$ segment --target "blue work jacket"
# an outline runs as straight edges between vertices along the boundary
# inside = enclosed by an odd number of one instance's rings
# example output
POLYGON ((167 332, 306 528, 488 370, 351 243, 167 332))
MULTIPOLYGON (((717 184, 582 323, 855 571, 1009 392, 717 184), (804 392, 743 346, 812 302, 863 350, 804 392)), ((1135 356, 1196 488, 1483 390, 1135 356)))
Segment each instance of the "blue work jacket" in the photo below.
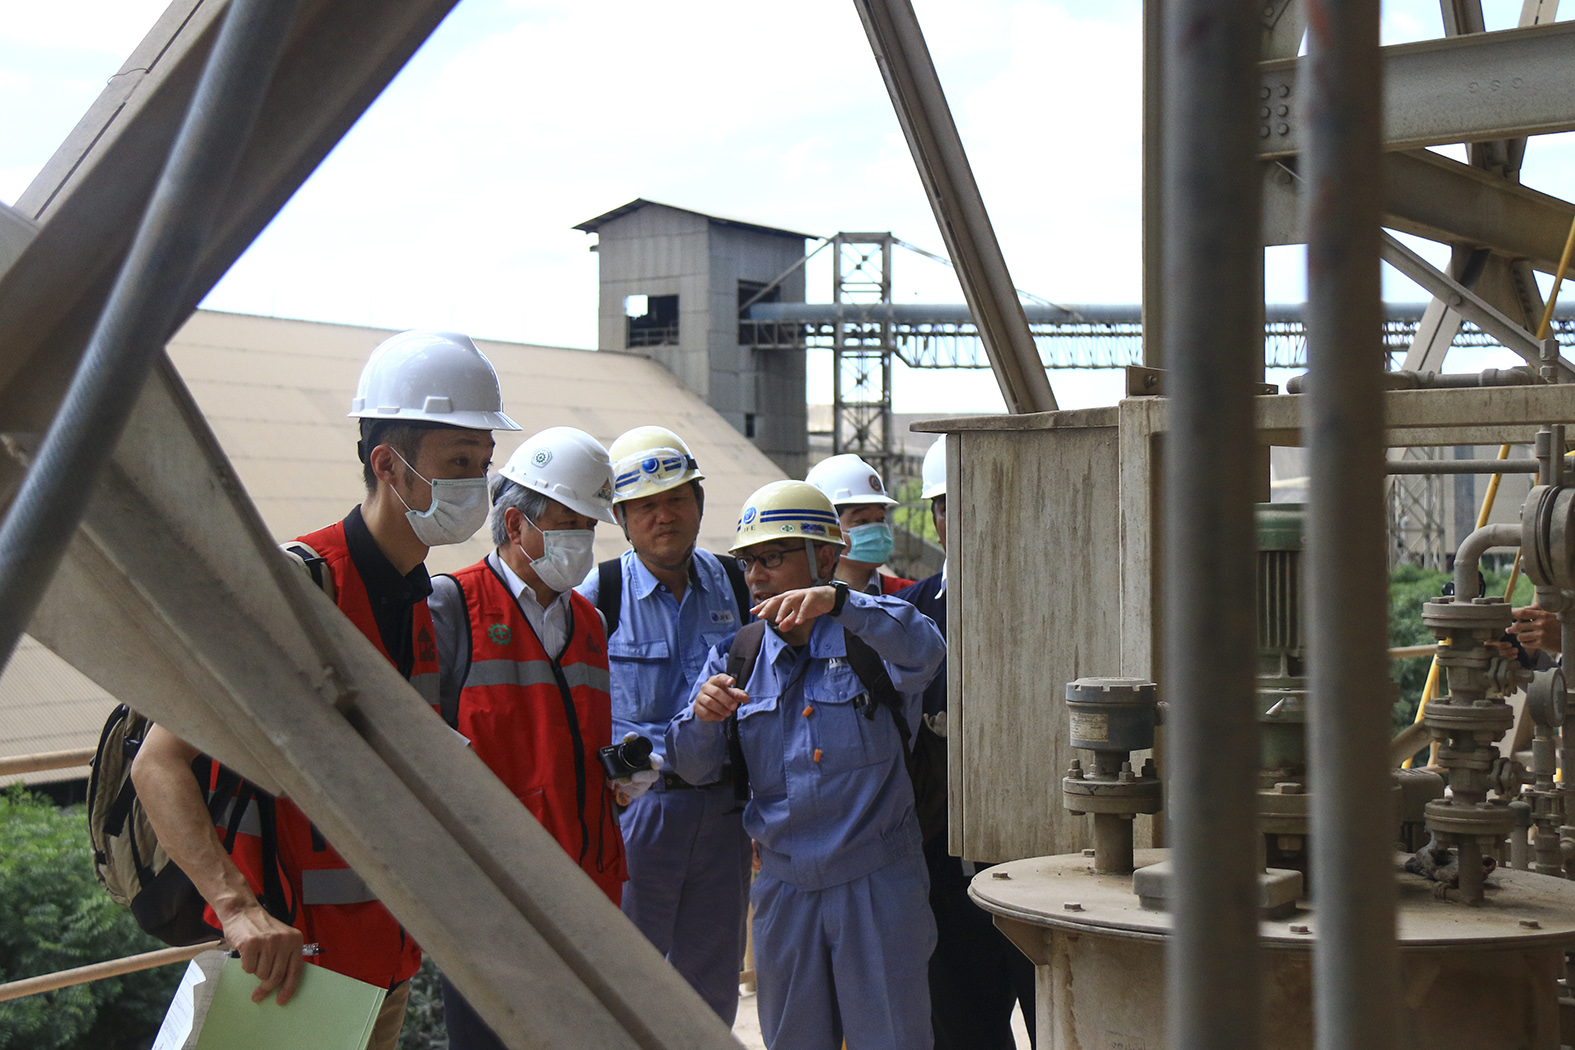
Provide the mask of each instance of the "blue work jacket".
MULTIPOLYGON (((710 649, 737 631, 742 624, 731 584, 715 554, 696 549, 682 603, 655 578, 631 548, 620 555, 623 591, 616 631, 608 638, 614 742, 631 731, 647 738, 660 752, 669 720, 685 706, 710 649)), ((595 605, 598 599, 599 579, 596 569, 575 589, 595 605)))
MULTIPOLYGON (((911 785, 896 724, 889 711, 857 702, 867 691, 847 662, 844 627, 879 653, 902 699, 909 730, 918 725, 922 693, 945 656, 945 642, 933 623, 911 605, 898 599, 850 592, 840 615, 817 618, 807 645, 797 651, 768 628, 752 675, 743 688, 750 698, 737 709, 740 742, 749 771, 750 795, 744 813, 744 828, 759 845, 763 872, 805 889, 821 889, 850 881, 922 849, 911 785)), ((692 701, 667 726, 667 755, 677 772, 692 783, 716 779, 728 754, 723 722, 704 722, 694 716, 692 701)), ((714 674, 726 673, 727 653, 714 649, 697 679, 693 693, 714 674)))

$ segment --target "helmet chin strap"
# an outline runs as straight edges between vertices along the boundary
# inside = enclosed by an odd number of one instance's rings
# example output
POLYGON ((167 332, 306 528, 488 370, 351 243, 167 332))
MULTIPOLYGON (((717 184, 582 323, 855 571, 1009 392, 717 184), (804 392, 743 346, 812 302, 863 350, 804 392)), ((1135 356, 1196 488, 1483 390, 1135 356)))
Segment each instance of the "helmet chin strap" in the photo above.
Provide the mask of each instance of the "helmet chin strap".
POLYGON ((811 574, 813 586, 819 586, 827 582, 819 573, 816 549, 814 542, 806 538, 803 541, 811 574))

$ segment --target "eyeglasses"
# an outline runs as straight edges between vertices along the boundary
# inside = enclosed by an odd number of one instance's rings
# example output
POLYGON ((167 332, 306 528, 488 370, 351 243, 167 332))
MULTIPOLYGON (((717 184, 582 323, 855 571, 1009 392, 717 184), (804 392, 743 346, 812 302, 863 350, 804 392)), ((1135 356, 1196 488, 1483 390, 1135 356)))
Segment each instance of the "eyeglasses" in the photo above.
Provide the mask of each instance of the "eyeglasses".
POLYGON ((785 557, 792 554, 805 554, 803 547, 780 550, 773 550, 764 552, 758 555, 741 554, 736 556, 737 563, 742 571, 747 573, 757 564, 768 570, 773 570, 781 566, 785 557))
POLYGON ((619 462, 616 469, 615 488, 619 495, 627 495, 647 482, 661 482, 680 476, 687 471, 697 469, 696 461, 679 450, 663 448, 648 451, 636 459, 632 457, 619 462))

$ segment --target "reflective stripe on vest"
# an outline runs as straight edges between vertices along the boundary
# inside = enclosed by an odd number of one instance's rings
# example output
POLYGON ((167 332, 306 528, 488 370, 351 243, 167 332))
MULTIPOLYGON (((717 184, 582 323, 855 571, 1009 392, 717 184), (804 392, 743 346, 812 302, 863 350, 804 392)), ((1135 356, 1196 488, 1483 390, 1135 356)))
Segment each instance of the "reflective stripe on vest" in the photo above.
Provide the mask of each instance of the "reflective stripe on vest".
POLYGON ((302 902, 307 905, 344 905, 370 902, 378 899, 354 871, 347 868, 311 869, 301 872, 302 902))
MULTIPOLYGON (((545 660, 517 661, 498 658, 473 661, 465 683, 467 687, 508 686, 556 686, 557 682, 551 663, 545 660)), ((582 663, 574 663, 561 668, 568 688, 587 687, 603 692, 610 692, 610 673, 608 669, 582 663)))
MULTIPOLYGON (((242 815, 237 831, 239 835, 262 836, 261 823, 256 799, 248 799, 246 808, 242 815)), ((221 815, 214 824, 222 836, 227 834, 238 798, 232 796, 226 804, 221 815)))

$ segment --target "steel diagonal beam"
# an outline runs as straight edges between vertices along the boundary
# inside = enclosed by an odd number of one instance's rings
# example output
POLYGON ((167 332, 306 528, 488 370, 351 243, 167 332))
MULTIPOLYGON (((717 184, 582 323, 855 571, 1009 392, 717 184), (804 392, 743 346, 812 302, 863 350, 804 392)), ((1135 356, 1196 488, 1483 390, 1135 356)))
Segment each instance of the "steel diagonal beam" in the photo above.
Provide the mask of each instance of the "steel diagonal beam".
MULTIPOLYGON (((1542 343, 1473 291, 1433 266, 1390 234, 1383 233, 1379 250, 1383 259, 1411 279, 1427 289, 1466 319, 1471 321, 1535 368, 1542 363, 1542 343)), ((1558 367, 1565 382, 1575 375, 1575 370, 1566 359, 1558 358, 1558 367)), ((1557 338, 1550 338, 1555 354, 1557 349, 1557 338)))
POLYGON ((1016 413, 1056 410, 1057 406, 1011 278, 910 0, 854 0, 962 287, 1009 411, 1016 413))
MULTIPOLYGON (((1383 148, 1390 151, 1453 143, 1515 138, 1575 129, 1575 23, 1565 22, 1486 33, 1474 33, 1383 48, 1383 148)), ((1266 159, 1296 155, 1306 146, 1302 58, 1261 63, 1262 85, 1269 93, 1260 127, 1259 156, 1266 159)))
MULTIPOLYGON (((510 1046, 720 1047, 735 1045, 715 1017, 474 758, 461 752, 412 690, 325 599, 283 569, 266 529, 166 358, 140 398, 108 472, 32 626, 38 637, 114 694, 126 697, 216 756, 295 798, 429 950, 510 1046)), ((170 121, 184 106, 222 4, 181 2, 166 15, 118 79, 23 199, 23 219, 43 219, 36 233, 6 217, 7 241, 29 241, 0 279, 0 418, 12 456, 0 458, 0 504, 10 503, 19 468, 58 403, 171 138, 170 121)), ((269 93, 247 157, 224 202, 225 215, 181 304, 189 309, 276 211, 443 16, 450 4, 389 0, 308 1, 269 93)))
MULTIPOLYGON (((1555 270, 1567 230, 1575 218, 1575 204, 1426 150, 1386 153, 1382 159, 1385 226, 1445 243, 1487 247, 1504 256, 1527 259, 1538 269, 1549 273, 1555 270)), ((1300 183, 1293 172, 1274 166, 1264 181, 1266 208, 1274 218, 1266 227, 1266 244, 1305 243, 1306 231, 1299 214, 1300 183)))

